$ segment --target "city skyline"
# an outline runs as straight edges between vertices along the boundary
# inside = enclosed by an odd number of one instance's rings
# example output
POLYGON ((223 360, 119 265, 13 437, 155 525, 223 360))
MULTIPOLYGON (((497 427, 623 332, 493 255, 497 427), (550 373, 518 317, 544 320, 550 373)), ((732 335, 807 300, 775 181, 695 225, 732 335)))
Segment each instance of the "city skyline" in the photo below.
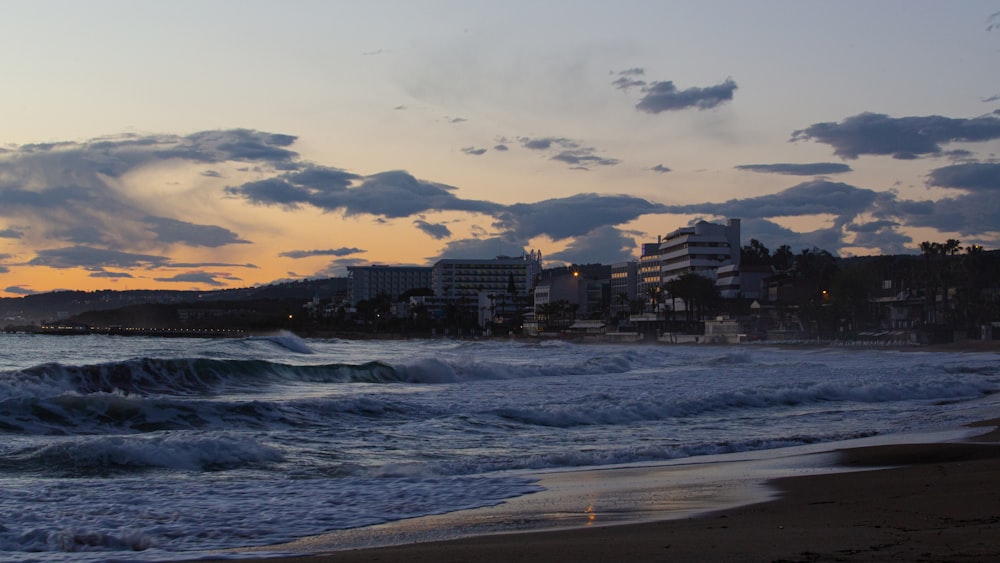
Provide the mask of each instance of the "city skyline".
POLYGON ((7 79, 0 100, 0 297, 64 289, 214 289, 345 274, 348 265, 429 265, 441 258, 487 258, 539 249, 548 265, 637 260, 640 245, 695 221, 741 217, 744 243, 755 237, 769 247, 820 248, 842 255, 917 253, 921 241, 953 238, 995 249, 1000 241, 1000 2, 988 2, 560 2, 217 2, 56 1, 5 5, 0 23, 5 45, 0 57, 7 79))

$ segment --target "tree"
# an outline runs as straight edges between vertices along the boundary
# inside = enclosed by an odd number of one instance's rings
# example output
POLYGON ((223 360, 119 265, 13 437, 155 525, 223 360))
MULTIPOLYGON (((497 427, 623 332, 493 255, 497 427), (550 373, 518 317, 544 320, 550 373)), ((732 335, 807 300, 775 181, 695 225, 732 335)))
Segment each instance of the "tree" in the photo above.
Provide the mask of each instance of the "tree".
POLYGON ((615 297, 618 313, 618 318, 623 319, 626 315, 629 310, 629 306, 630 302, 628 295, 624 292, 619 292, 615 297))
POLYGON ((772 264, 772 258, 769 249, 756 239, 751 239, 749 244, 745 246, 741 249, 741 263, 749 265, 761 265, 768 266, 772 264))
POLYGON ((664 297, 662 293, 661 288, 657 286, 649 286, 647 289, 647 293, 649 298, 649 302, 652 308, 652 312, 657 312, 659 308, 658 305, 661 304, 664 297))
POLYGON ((690 322, 704 316, 706 309, 715 306, 721 298, 719 291, 713 280, 694 273, 686 273, 676 278, 668 281, 665 285, 673 298, 679 298, 684 300, 687 320, 690 322))
POLYGON ((772 258, 772 266, 777 270, 781 271, 790 269, 794 265, 795 257, 789 245, 781 245, 775 252, 772 258))
POLYGON ((680 277, 666 281, 663 286, 663 290, 669 294, 671 301, 671 320, 675 319, 672 312, 676 311, 676 300, 679 296, 679 292, 682 293, 686 290, 680 277))
POLYGON ((921 252, 924 258, 925 268, 926 323, 935 323, 939 321, 937 310, 937 295, 940 286, 943 292, 943 302, 945 311, 947 311, 948 288, 946 280, 950 281, 950 273, 945 273, 945 265, 946 257, 953 256, 962 250, 960 241, 953 239, 949 239, 944 243, 924 241, 920 245, 921 252))
POLYGON ((389 320, 392 301, 388 295, 384 293, 380 293, 372 299, 359 301, 356 307, 360 318, 364 323, 370 326, 373 332, 377 332, 381 323, 389 320))

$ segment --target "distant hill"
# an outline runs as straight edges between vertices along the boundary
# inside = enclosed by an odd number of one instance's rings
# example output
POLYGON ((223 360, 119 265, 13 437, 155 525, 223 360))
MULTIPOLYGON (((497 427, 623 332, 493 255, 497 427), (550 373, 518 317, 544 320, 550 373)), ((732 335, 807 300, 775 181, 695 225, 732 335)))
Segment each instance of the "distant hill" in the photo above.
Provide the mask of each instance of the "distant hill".
POLYGON ((36 294, 15 298, 0 298, 0 325, 29 325, 80 315, 87 312, 112 310, 143 305, 158 304, 171 305, 177 308, 185 304, 225 302, 258 302, 273 300, 294 300, 307 301, 317 297, 326 300, 347 295, 347 278, 326 278, 279 283, 245 288, 208 291, 142 290, 59 291, 36 294))

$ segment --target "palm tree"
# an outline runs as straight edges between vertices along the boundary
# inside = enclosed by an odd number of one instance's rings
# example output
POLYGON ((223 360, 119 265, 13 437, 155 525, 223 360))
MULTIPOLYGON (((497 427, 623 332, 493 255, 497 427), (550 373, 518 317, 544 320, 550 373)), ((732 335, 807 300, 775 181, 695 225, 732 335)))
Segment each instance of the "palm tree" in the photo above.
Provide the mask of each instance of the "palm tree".
POLYGON ((618 314, 619 318, 623 317, 624 312, 628 310, 629 300, 627 293, 621 292, 616 295, 618 314))
POLYGON ((692 322, 695 316, 699 318, 704 314, 706 307, 712 306, 719 298, 719 291, 713 280, 694 273, 687 273, 667 282, 665 286, 669 285, 669 291, 672 299, 681 298, 685 304, 687 321, 692 322))
POLYGON ((944 307, 947 311, 948 290, 945 278, 951 276, 944 273, 944 257, 953 256, 961 251, 962 247, 959 240, 949 239, 944 243, 931 242, 925 241, 920 244, 921 253, 924 257, 926 282, 926 322, 931 323, 937 322, 936 308, 938 285, 942 285, 944 307))
POLYGON ((656 286, 651 286, 647 288, 647 292, 649 297, 649 301, 652 306, 653 311, 655 314, 658 310, 658 306, 662 301, 663 297, 662 292, 660 287, 656 286))

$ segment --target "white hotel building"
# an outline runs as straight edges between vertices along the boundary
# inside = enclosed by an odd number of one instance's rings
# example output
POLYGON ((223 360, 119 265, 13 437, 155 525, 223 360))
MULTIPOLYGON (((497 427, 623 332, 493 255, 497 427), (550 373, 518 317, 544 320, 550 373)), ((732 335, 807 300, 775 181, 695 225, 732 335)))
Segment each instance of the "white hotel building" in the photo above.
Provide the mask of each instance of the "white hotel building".
POLYGON ((741 247, 741 223, 739 218, 732 218, 724 225, 700 221, 692 226, 678 229, 660 238, 657 243, 644 244, 640 264, 639 295, 648 295, 651 288, 662 288, 665 283, 687 273, 694 273, 718 281, 718 272, 721 267, 731 273, 726 276, 726 287, 719 287, 727 298, 739 294, 738 275, 734 286, 732 272, 739 272, 741 247))
POLYGON ((739 268, 741 247, 740 242, 740 219, 729 219, 725 226, 701 221, 692 226, 675 230, 661 240, 660 249, 660 274, 661 284, 687 273, 696 273, 712 279, 716 279, 716 272, 719 267, 725 265, 733 265, 739 268))

